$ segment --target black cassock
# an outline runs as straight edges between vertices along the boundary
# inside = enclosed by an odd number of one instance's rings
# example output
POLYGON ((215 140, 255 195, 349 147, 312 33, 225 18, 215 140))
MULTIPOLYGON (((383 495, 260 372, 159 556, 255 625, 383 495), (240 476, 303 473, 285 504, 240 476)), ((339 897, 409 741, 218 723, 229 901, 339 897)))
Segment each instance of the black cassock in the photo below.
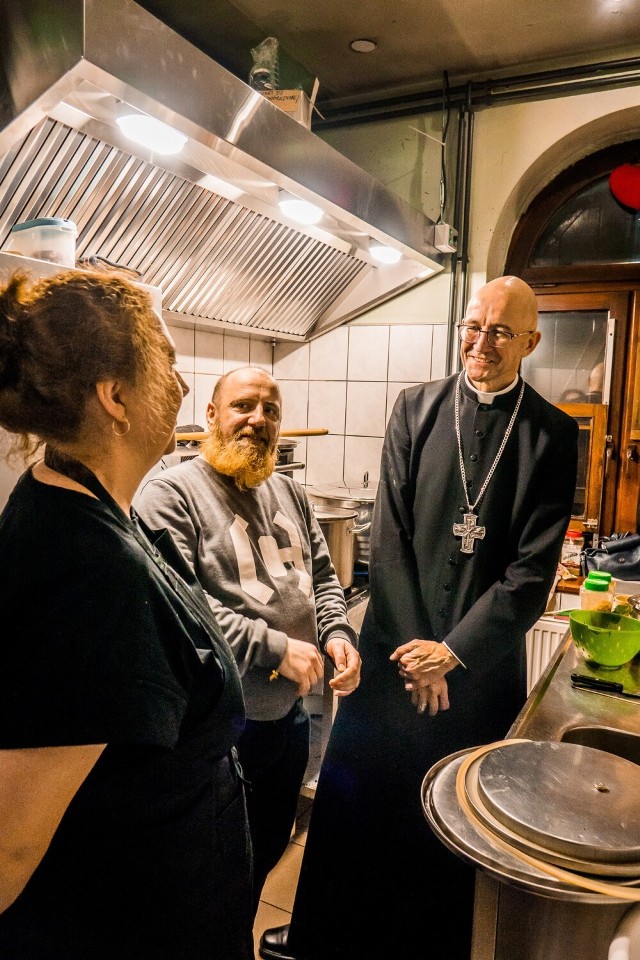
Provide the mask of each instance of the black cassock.
MULTIPOLYGON (((420 788, 425 774, 434 763, 457 750, 504 738, 526 698, 526 633, 545 609, 575 493, 578 429, 574 421, 527 386, 510 436, 476 512, 485 537, 475 540, 472 553, 461 553, 462 540, 453 529, 467 513, 455 434, 455 395, 458 376, 405 389, 398 398, 386 432, 371 536, 370 599, 360 639, 363 666, 361 687, 340 703, 319 779, 289 936, 291 950, 310 960, 414 960, 461 960, 468 957, 474 872, 433 836, 422 811, 420 788), (389 656, 396 647, 415 638, 444 640, 464 665, 447 674, 451 708, 434 716, 418 715, 389 656)), ((474 503, 497 454, 523 383, 485 405, 461 379, 460 422, 469 503, 474 503)))

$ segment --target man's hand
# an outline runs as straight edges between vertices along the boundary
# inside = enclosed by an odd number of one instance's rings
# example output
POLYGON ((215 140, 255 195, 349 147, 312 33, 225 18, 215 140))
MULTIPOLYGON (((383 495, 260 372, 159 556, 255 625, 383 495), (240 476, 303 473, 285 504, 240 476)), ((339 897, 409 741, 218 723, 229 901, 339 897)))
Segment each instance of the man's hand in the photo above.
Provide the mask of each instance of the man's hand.
POLYGON ((336 674, 328 683, 338 697, 346 696, 355 690, 360 682, 361 658, 355 647, 343 637, 336 637, 326 642, 326 653, 332 660, 335 666, 336 674))
POLYGON ((278 668, 278 673, 297 684, 300 696, 306 696, 317 681, 323 677, 323 663, 321 655, 313 644, 289 637, 285 655, 278 668))
POLYGON ((423 714, 428 707, 429 716, 435 716, 441 710, 445 710, 449 709, 448 688, 447 682, 444 678, 426 686, 417 687, 411 691, 411 699, 419 714, 423 714))
POLYGON ((433 641, 415 639, 406 644, 400 646, 391 654, 390 659, 397 662, 400 675, 404 681, 405 690, 411 691, 412 701, 420 713, 429 706, 429 715, 435 715, 439 709, 448 709, 449 705, 445 676, 451 670, 458 666, 460 661, 456 658, 446 645, 433 641))

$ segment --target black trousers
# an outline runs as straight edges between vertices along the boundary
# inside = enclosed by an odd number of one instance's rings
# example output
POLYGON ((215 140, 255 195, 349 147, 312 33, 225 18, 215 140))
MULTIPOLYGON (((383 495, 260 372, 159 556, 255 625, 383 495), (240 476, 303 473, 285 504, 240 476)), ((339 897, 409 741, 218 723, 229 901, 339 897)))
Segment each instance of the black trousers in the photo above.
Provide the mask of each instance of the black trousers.
POLYGON ((312 810, 288 936, 288 946, 292 956, 314 960, 469 960, 475 871, 445 847, 428 826, 422 806, 421 791, 422 778, 435 761, 465 745, 459 741, 469 733, 449 720, 454 708, 432 717, 417 714, 385 647, 368 644, 361 634, 362 681, 357 690, 340 702, 321 769, 312 810))
POLYGON ((262 889, 268 873, 273 869, 287 848, 295 818, 299 794, 309 756, 309 715, 299 699, 286 717, 273 721, 260 721, 248 720, 238 745, 238 752, 246 784, 247 809, 254 856, 254 880, 253 885, 254 911, 257 909, 262 889))

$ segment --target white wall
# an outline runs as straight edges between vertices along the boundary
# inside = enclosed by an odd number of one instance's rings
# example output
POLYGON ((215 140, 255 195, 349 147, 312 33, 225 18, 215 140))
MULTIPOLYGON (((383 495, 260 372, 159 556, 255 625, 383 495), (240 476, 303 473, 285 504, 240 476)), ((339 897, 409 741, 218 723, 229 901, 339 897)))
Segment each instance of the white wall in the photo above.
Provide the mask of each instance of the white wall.
POLYGON ((584 157, 608 146, 640 136, 640 87, 618 89, 522 104, 512 104, 479 110, 475 116, 470 218, 471 294, 487 279, 502 275, 510 240, 517 222, 541 190, 561 172, 584 157))
POLYGON ((283 399, 283 426, 290 428, 327 428, 329 433, 324 436, 306 438, 296 450, 296 458, 306 463, 306 472, 296 477, 308 485, 343 484, 353 487, 360 487, 367 472, 371 481, 378 479, 381 449, 386 425, 396 398, 403 387, 444 376, 446 357, 446 327, 441 324, 406 324, 398 322, 372 325, 354 324, 338 328, 306 344, 276 344, 273 372, 281 387, 283 399))
MULTIPOLYGON (((503 274, 507 248, 515 226, 533 199, 555 176, 585 156, 607 146, 640 136, 640 86, 534 101, 479 108, 475 111, 470 216, 470 294, 487 279, 503 274)), ((441 119, 439 112, 420 117, 407 117, 322 131, 319 135, 435 221, 439 212, 440 147, 431 137, 438 138, 441 119)), ((440 275, 417 288, 417 301, 432 322, 442 322, 447 278, 440 275)), ((448 170, 449 206, 454 188, 452 168, 448 170)), ((448 137, 455 138, 455 119, 452 114, 448 137)), ((447 148, 448 168, 452 167, 453 151, 447 148)))
POLYGON ((193 327, 169 326, 177 347, 178 369, 191 388, 178 416, 178 425, 197 424, 206 429, 205 411, 217 379, 224 373, 249 363, 263 367, 277 378, 282 392, 284 429, 327 428, 327 435, 299 439, 294 458, 306 464, 305 470, 295 472, 296 479, 309 485, 344 482, 351 486, 360 486, 366 472, 372 480, 378 479, 380 457, 385 428, 394 402, 402 386, 444 377, 446 356, 446 327, 442 324, 390 323, 345 325, 307 344, 279 343, 273 348, 270 342, 198 330, 193 327))

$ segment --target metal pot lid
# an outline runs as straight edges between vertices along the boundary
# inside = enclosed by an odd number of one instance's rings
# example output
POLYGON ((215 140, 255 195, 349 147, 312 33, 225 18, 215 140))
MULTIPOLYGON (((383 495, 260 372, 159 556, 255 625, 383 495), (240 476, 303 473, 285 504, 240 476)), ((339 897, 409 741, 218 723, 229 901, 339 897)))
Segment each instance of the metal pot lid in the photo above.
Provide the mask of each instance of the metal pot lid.
POLYGON ((483 758, 479 758, 469 766, 465 779, 465 791, 467 798, 477 817, 491 832, 494 836, 503 840, 515 851, 520 851, 539 860, 576 872, 593 876, 612 877, 621 883, 637 882, 640 875, 640 862, 604 863, 593 860, 584 860, 574 855, 570 856, 564 855, 532 841, 511 830, 495 818, 480 798, 478 787, 478 768, 483 758))
POLYGON ((353 519, 357 517, 357 510, 332 506, 325 507, 314 504, 313 506, 316 519, 320 522, 343 521, 341 520, 353 519))
POLYGON ((329 484, 322 486, 318 486, 310 487, 308 492, 330 499, 348 499, 374 502, 378 485, 378 481, 371 481, 367 487, 351 487, 347 486, 343 483, 329 484))
POLYGON ((495 820, 523 838, 559 854, 597 863, 628 863, 640 861, 640 765, 594 748, 568 743, 524 741, 499 747, 484 756, 478 766, 478 796, 495 820))
MULTIPOLYGON (((582 889, 541 871, 534 863, 521 860, 508 848, 499 847, 487 836, 480 832, 459 806, 456 790, 456 782, 461 764, 474 749, 470 749, 446 757, 435 764, 426 774, 422 784, 422 804, 426 819, 436 834, 449 849, 477 868, 481 869, 500 881, 558 900, 602 905, 602 894, 582 889)), ((626 873, 627 880, 620 873, 624 866, 601 865, 600 876, 612 876, 616 883, 633 883, 631 871, 626 873)))

